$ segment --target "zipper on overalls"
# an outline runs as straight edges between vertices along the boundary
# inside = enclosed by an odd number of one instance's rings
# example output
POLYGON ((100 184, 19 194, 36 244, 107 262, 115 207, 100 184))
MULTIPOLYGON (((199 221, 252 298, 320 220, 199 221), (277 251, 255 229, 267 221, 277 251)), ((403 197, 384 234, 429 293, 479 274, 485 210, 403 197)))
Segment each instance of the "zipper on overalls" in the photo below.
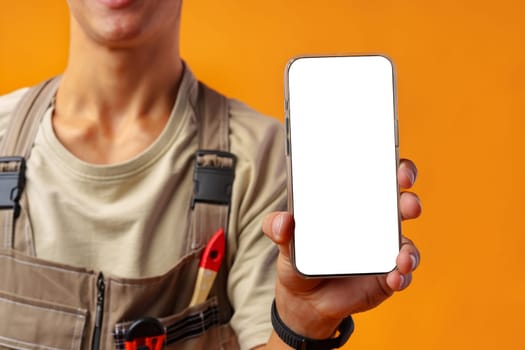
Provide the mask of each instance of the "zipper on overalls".
POLYGON ((92 347, 93 350, 100 350, 100 342, 102 326, 104 307, 105 283, 103 273, 99 273, 97 280, 97 296, 96 305, 95 324, 93 336, 92 347))

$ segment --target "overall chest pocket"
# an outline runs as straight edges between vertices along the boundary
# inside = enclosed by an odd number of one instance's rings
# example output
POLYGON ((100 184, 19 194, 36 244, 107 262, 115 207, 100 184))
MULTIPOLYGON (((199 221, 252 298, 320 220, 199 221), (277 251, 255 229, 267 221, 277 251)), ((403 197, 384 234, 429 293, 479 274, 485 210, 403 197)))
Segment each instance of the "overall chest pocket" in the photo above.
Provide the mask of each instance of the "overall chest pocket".
POLYGON ((17 296, 8 293, 0 292, 0 314, 2 318, 0 322, 0 349, 15 349, 64 350, 69 349, 73 350, 81 348, 83 335, 85 330, 87 314, 86 310, 72 308, 54 303, 43 302, 17 296))

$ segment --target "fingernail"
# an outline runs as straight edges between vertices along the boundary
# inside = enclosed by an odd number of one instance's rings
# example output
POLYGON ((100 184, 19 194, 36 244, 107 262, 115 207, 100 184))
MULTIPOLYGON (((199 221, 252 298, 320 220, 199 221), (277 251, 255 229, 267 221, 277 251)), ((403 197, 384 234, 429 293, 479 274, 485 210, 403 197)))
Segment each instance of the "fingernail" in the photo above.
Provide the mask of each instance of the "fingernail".
POLYGON ((272 228, 273 234, 276 239, 280 240, 281 236, 281 229, 283 224, 284 218, 283 214, 280 214, 276 217, 275 217, 272 223, 272 228))
POLYGON ((411 270, 413 271, 414 270, 417 268, 419 262, 417 257, 413 254, 410 254, 410 257, 412 264, 411 270))
POLYGON ((406 287, 405 285, 406 281, 406 277, 404 275, 400 275, 400 290, 404 289, 406 287))
POLYGON ((402 165, 401 166, 406 169, 408 174, 411 181, 411 184, 414 184, 416 180, 417 174, 404 162, 400 164, 402 165))

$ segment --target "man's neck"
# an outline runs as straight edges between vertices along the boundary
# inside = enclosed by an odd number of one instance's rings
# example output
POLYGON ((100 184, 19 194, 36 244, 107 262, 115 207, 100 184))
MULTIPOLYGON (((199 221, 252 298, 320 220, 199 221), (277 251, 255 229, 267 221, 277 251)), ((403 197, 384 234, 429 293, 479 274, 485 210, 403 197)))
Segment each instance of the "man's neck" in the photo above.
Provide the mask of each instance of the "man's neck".
POLYGON ((77 35, 71 44, 69 60, 57 93, 53 122, 55 133, 64 146, 80 159, 91 163, 108 164, 127 160, 142 152, 156 139, 165 126, 176 98, 183 71, 183 64, 180 58, 176 39, 165 38, 138 48, 108 48, 82 37, 73 30, 72 34, 77 35))
POLYGON ((71 34, 76 36, 71 42, 70 53, 67 66, 57 96, 57 108, 67 116, 73 116, 105 119, 110 118, 138 117, 148 115, 161 107, 170 110, 176 96, 179 83, 182 77, 183 67, 176 38, 162 38, 137 48, 110 48, 99 45, 85 37, 83 33, 73 29, 71 34))

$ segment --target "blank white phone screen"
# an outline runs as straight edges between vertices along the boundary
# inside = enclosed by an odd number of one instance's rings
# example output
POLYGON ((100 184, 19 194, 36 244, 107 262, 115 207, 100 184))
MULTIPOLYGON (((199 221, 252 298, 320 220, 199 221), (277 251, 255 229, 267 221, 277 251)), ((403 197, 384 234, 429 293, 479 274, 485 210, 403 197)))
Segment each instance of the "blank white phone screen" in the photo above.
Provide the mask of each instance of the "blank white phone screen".
POLYGON ((395 268, 397 255, 399 251, 400 227, 398 208, 397 159, 397 123, 393 68, 390 60, 382 56, 333 56, 329 57, 305 57, 296 59, 289 64, 287 74, 287 114, 293 210, 296 225, 293 248, 294 264, 302 274, 312 276, 386 273, 395 268))

